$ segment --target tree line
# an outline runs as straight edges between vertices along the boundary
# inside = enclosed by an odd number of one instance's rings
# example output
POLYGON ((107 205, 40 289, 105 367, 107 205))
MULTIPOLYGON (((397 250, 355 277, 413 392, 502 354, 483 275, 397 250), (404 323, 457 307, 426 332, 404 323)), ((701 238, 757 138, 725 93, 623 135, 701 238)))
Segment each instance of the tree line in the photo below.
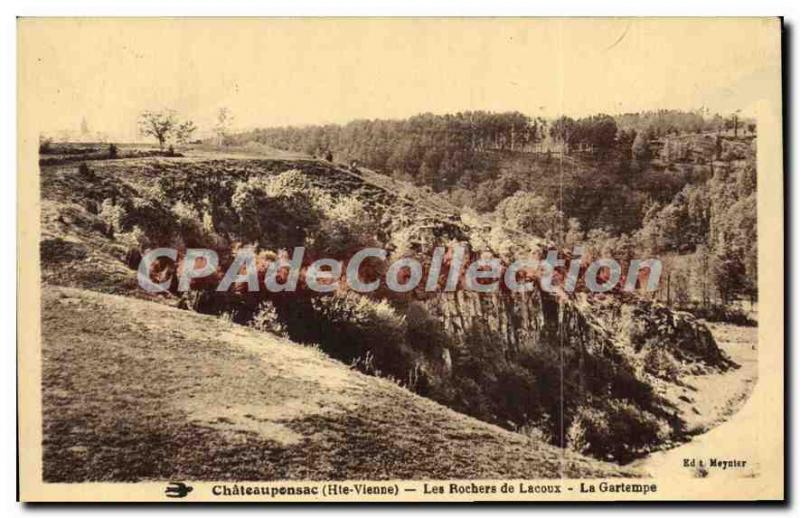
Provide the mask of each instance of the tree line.
POLYGON ((719 115, 711 116, 701 111, 660 110, 617 116, 599 114, 578 118, 563 116, 553 120, 528 116, 516 111, 499 113, 484 111, 470 111, 440 115, 426 113, 400 120, 370 119, 356 120, 343 125, 336 124, 266 128, 230 135, 225 142, 234 145, 256 142, 279 149, 303 153, 317 157, 328 157, 342 163, 356 162, 373 170, 438 191, 449 190, 454 186, 471 187, 498 174, 496 152, 526 152, 544 154, 556 153, 602 155, 620 152, 624 155, 646 155, 647 142, 664 135, 719 130, 730 128, 737 115, 726 118, 719 115))
POLYGON ((330 153, 336 161, 349 163, 353 161, 382 173, 439 191, 451 188, 465 178, 468 185, 475 176, 480 180, 492 177, 497 171, 495 153, 571 151, 575 148, 592 151, 606 151, 615 145, 617 126, 612 116, 600 115, 578 119, 562 118, 552 123, 542 118, 533 118, 518 112, 495 113, 483 111, 470 111, 444 115, 423 114, 400 120, 358 120, 342 125, 266 128, 238 134, 230 139, 236 144, 258 142, 275 148, 323 157, 330 153))

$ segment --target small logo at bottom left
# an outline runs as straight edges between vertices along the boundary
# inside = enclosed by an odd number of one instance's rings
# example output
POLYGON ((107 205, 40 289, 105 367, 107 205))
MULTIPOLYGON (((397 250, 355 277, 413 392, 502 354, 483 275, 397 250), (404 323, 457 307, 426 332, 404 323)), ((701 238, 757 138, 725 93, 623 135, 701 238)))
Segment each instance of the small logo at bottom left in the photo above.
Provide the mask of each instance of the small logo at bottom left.
POLYGON ((165 491, 165 496, 173 498, 182 498, 188 495, 193 489, 192 487, 182 482, 171 482, 167 487, 165 491))

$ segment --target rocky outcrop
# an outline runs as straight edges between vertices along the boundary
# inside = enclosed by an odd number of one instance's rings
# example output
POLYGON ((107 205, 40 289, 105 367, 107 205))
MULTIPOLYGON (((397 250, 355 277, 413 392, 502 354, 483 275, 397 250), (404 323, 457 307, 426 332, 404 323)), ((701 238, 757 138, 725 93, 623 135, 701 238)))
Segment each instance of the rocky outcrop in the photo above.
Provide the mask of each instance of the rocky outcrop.
POLYGON ((461 342, 469 330, 477 325, 483 326, 498 337, 498 350, 504 353, 517 351, 532 344, 540 342, 547 323, 554 324, 553 318, 557 309, 550 300, 544 300, 539 291, 514 294, 498 292, 487 294, 459 290, 451 293, 440 294, 426 301, 426 305, 431 315, 440 320, 445 331, 457 343, 461 342))
POLYGON ((708 327, 689 313, 672 310, 661 304, 640 300, 623 304, 619 303, 606 304, 598 308, 597 313, 618 343, 636 354, 645 354, 656 348, 667 352, 678 361, 689 366, 692 371, 700 371, 710 368, 724 369, 729 366, 729 362, 717 345, 708 327))
MULTIPOLYGON (((584 297, 582 301, 558 300, 555 296, 539 291, 516 293, 499 292, 486 294, 460 290, 455 292, 440 294, 426 301, 426 307, 431 315, 439 320, 446 332, 460 348, 468 331, 476 326, 482 326, 496 337, 497 353, 512 354, 534 350, 541 347, 578 346, 598 349, 616 348, 634 355, 642 354, 653 348, 661 348, 681 362, 695 364, 705 367, 725 367, 726 359, 716 344, 708 328, 689 313, 673 311, 663 305, 642 301, 628 303, 610 302, 591 304, 584 297)), ((454 351, 456 356, 464 351, 454 351)))

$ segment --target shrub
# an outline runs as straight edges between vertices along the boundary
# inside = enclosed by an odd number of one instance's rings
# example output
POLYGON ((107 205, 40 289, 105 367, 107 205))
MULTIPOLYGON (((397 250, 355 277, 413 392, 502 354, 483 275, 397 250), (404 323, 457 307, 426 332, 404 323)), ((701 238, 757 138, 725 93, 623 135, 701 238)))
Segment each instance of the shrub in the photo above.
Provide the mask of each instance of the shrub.
POLYGON ((258 331, 267 332, 283 337, 287 336, 286 328, 280 320, 275 307, 270 301, 264 301, 259 304, 249 325, 258 331))
POLYGON ((447 381, 454 386, 450 389, 436 388, 431 398, 474 417, 511 429, 533 424, 543 426, 548 430, 543 433, 549 434, 554 423, 547 422, 546 414, 554 415, 550 408, 557 408, 560 403, 558 391, 553 391, 549 372, 553 366, 551 361, 544 358, 531 358, 528 364, 523 364, 520 358, 508 358, 505 353, 497 348, 498 336, 481 324, 475 324, 468 329, 462 344, 456 350, 453 361, 453 372, 447 381))
POLYGON ((669 381, 677 381, 681 374, 681 369, 679 365, 669 352, 659 345, 651 345, 645 355, 643 361, 645 371, 659 378, 669 381))
POLYGON ((197 225, 200 218, 198 211, 189 204, 179 200, 179 201, 174 204, 171 209, 177 219, 179 224, 188 224, 197 225))
POLYGON ((139 247, 135 248, 130 248, 126 250, 125 259, 125 263, 129 268, 134 269, 138 269, 139 266, 142 259, 142 255, 139 247))
POLYGON ((626 401, 617 399, 609 399, 603 402, 596 402, 592 405, 582 405, 575 411, 567 433, 567 446, 580 453, 611 461, 626 463, 645 451, 651 446, 659 443, 669 437, 670 429, 666 422, 626 401))
POLYGON ((118 240, 127 244, 129 248, 126 253, 126 257, 134 257, 133 250, 143 251, 149 248, 152 248, 152 243, 143 229, 137 225, 134 225, 130 230, 123 232, 119 232, 116 236, 118 240))
POLYGON ((236 231, 246 242, 257 243, 262 247, 270 249, 289 248, 303 244, 307 235, 319 225, 319 216, 306 193, 298 191, 291 194, 277 194, 282 191, 270 189, 268 184, 261 180, 252 178, 247 181, 237 183, 230 202, 238 220, 236 231))
POLYGON ((102 203, 99 213, 100 218, 106 225, 106 234, 110 237, 118 237, 145 247, 152 245, 159 246, 172 242, 179 228, 176 215, 164 207, 155 199, 136 198, 116 203, 112 198, 105 198, 102 203))
POLYGON ((703 319, 710 322, 720 322, 743 326, 756 326, 757 322, 750 317, 748 313, 739 308, 732 307, 717 304, 701 307, 692 307, 684 309, 699 319, 703 319))
POLYGON ((79 165, 78 174, 83 178, 88 180, 92 180, 97 179, 95 175, 88 166, 85 162, 84 162, 79 165))
POLYGON ((202 224, 204 232, 208 234, 215 233, 216 231, 216 225, 214 224, 214 220, 212 215, 208 210, 203 211, 202 218, 202 224))
POLYGON ((321 342, 327 353, 346 362, 355 362, 354 366, 369 374, 379 373, 385 377, 390 375, 404 380, 414 366, 414 357, 405 341, 406 325, 404 317, 398 314, 386 300, 376 301, 354 293, 342 295, 319 296, 312 299, 315 327, 319 335, 312 340, 321 342), (370 354, 371 359, 368 365, 364 363, 370 354))
POLYGON ((567 443, 569 447, 577 452, 596 455, 605 453, 606 448, 612 445, 604 444, 613 441, 610 424, 606 413, 590 406, 582 406, 578 408, 567 433, 567 443))
POLYGON ((122 230, 122 226, 124 221, 126 212, 123 207, 114 203, 110 198, 106 198, 102 202, 99 215, 107 227, 106 234, 111 237, 122 230))
POLYGON ((83 205, 87 212, 91 214, 98 215, 100 210, 96 201, 89 199, 85 200, 84 199, 83 205))
POLYGON ((300 192, 306 192, 312 189, 305 174, 301 171, 296 169, 291 169, 269 178, 265 180, 256 180, 262 187, 266 195, 270 197, 292 196, 300 192))
POLYGON ((405 315, 407 323, 406 328, 406 340, 412 348, 426 353, 432 355, 440 357, 444 349, 451 347, 450 339, 445 332, 443 326, 440 321, 431 316, 426 308, 421 303, 413 302, 408 305, 405 315))
POLYGON ((369 375, 380 376, 380 371, 375 368, 374 355, 371 351, 367 351, 365 355, 356 358, 351 361, 350 366, 353 369, 369 375))
POLYGON ((177 221, 175 215, 156 200, 149 198, 135 198, 124 213, 121 226, 123 230, 128 231, 138 226, 151 242, 157 245, 171 242, 173 237, 178 229, 177 221))
POLYGON ((318 297, 314 299, 314 307, 332 323, 346 323, 355 325, 364 330, 389 338, 401 335, 404 331, 405 321, 403 317, 397 314, 390 304, 385 300, 375 301, 364 296, 349 293, 345 295, 337 295, 326 297, 318 297))
POLYGON ((42 263, 70 262, 84 259, 88 254, 83 244, 71 242, 57 237, 50 239, 43 239, 40 244, 40 255, 42 263))
POLYGON ((351 197, 345 197, 335 201, 328 196, 322 196, 311 199, 323 215, 320 226, 313 239, 313 248, 324 255, 338 257, 352 253, 358 250, 375 244, 375 236, 378 230, 376 222, 379 221, 370 214, 358 199, 351 197))
POLYGON ((538 421, 530 421, 520 426, 515 431, 536 441, 544 443, 553 443, 555 438, 551 432, 549 431, 551 419, 549 415, 545 413, 540 417, 538 421))
POLYGON ((495 219, 511 228, 528 233, 537 237, 552 238, 560 214, 556 207, 543 197, 533 193, 520 190, 500 202, 495 209, 495 219))
POLYGON ((496 423, 496 416, 493 409, 493 404, 474 380, 468 377, 454 376, 446 378, 435 378, 431 380, 427 396, 431 399, 456 411, 490 423, 496 423))
POLYGON ((204 217, 202 217, 199 211, 190 204, 179 200, 172 206, 171 211, 177 223, 179 233, 183 242, 187 247, 214 248, 215 240, 211 238, 214 233, 206 227, 204 217))

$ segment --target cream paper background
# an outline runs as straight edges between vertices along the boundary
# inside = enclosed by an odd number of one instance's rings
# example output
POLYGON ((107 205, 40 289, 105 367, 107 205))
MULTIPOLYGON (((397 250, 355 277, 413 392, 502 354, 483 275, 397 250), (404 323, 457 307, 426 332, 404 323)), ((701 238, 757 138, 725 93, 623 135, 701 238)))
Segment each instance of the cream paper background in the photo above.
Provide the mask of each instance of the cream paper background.
MULTIPOLYGON (((613 493, 529 495, 532 500, 558 499, 741 500, 784 498, 783 188, 780 22, 777 18, 697 19, 525 19, 521 18, 439 19, 18 19, 18 334, 20 490, 23 501, 164 500, 164 483, 44 484, 41 480, 41 400, 38 136, 75 122, 75 114, 91 113, 96 126, 108 127, 112 138, 124 140, 132 134, 127 122, 131 113, 157 98, 204 123, 219 103, 249 107, 255 125, 340 121, 360 117, 401 117, 428 110, 439 112, 472 109, 515 109, 535 115, 633 111, 666 107, 692 109, 703 99, 714 112, 739 108, 758 119, 759 335, 758 382, 748 403, 729 421, 712 431, 714 449, 698 455, 752 459, 759 467, 758 477, 688 479, 683 470, 667 467, 652 479, 659 491, 646 497, 613 493), (229 66, 261 67, 250 85, 225 78, 229 66), (391 97, 379 87, 380 81, 399 85, 391 97), (614 45, 620 33, 636 45, 614 45), (275 70, 291 74, 286 80, 276 81, 275 70), (604 56, 613 49, 621 51, 617 57, 604 56), (117 51, 128 42, 129 55, 117 51), (336 92, 335 104, 324 92, 336 92), (544 69, 527 63, 549 63, 544 69), (424 79, 434 73, 435 84, 424 79), (270 96, 270 86, 281 95, 270 96)), ((525 499, 524 495, 423 496, 422 481, 393 481, 385 484, 421 489, 390 501, 525 499)), ((196 488, 184 501, 235 501, 211 496, 212 482, 189 482, 196 488)), ((577 487, 580 481, 565 481, 561 484, 577 487)))

